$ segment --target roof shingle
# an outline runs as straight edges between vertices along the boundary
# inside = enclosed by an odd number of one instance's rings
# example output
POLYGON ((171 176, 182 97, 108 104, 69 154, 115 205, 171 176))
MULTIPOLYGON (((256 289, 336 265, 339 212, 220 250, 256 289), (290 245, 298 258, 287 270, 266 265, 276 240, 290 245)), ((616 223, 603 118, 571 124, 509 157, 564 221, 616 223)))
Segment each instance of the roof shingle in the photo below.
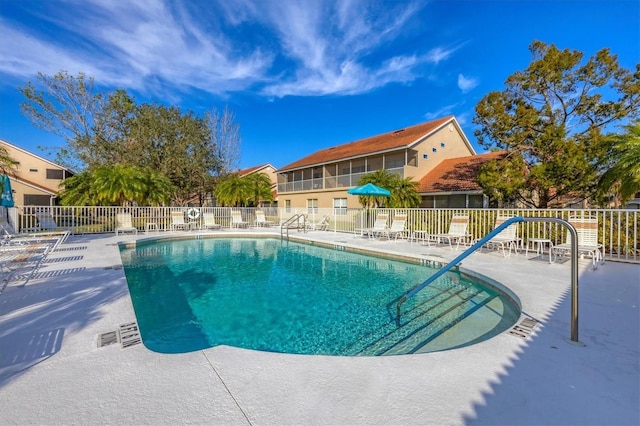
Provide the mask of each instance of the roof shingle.
POLYGON ((350 158, 409 146, 453 119, 453 115, 424 123, 387 133, 324 149, 311 154, 301 159, 282 167, 279 171, 283 171, 350 158))
POLYGON ((450 192, 469 191, 477 191, 482 189, 477 181, 477 175, 480 168, 483 164, 489 161, 505 158, 508 153, 504 151, 447 159, 438 164, 434 169, 422 178, 419 182, 418 193, 424 193, 450 192))

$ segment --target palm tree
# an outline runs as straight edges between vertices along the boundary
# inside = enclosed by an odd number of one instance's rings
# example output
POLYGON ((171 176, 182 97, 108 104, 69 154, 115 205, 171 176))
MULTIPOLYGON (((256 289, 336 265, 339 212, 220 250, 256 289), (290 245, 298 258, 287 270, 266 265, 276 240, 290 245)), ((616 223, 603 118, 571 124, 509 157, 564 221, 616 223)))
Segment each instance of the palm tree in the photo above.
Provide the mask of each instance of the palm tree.
POLYGON ((267 201, 271 202, 274 200, 272 192, 272 183, 270 177, 265 173, 253 173, 242 178, 247 179, 252 190, 252 195, 247 201, 254 206, 258 206, 263 201, 267 201))
POLYGON ((136 167, 118 164, 86 170, 65 180, 65 187, 59 194, 62 205, 123 205, 127 204, 150 205, 155 205, 168 202, 174 189, 169 178, 159 172, 149 169, 140 169, 136 167))
POLYGON ((389 201, 388 206, 392 208, 415 208, 420 206, 421 201, 421 197, 417 191, 419 183, 414 181, 410 177, 404 178, 400 177, 400 175, 395 175, 392 184, 391 195, 389 201))
POLYGON ((613 192, 617 195, 619 203, 623 205, 640 191, 640 121, 624 127, 627 131, 624 133, 611 135, 609 138, 612 143, 612 148, 609 155, 606 160, 612 165, 603 175, 600 182, 600 188, 607 193, 613 192))
POLYGON ((149 168, 144 170, 142 177, 144 188, 144 192, 142 201, 146 205, 156 206, 162 204, 167 204, 170 202, 171 196, 175 191, 175 187, 169 178, 165 175, 158 171, 149 168))
POLYGON ((242 178, 236 173, 227 176, 220 180, 214 189, 214 193, 218 202, 223 205, 236 206, 243 206, 247 204, 249 199, 253 196, 254 192, 250 181, 242 178))
POLYGON ((123 205, 127 202, 133 202, 141 200, 144 196, 145 192, 145 185, 143 175, 140 169, 122 164, 114 164, 113 166, 95 168, 92 185, 100 202, 109 205, 123 205))
POLYGON ((95 193, 92 188, 92 183, 93 177, 91 171, 86 170, 64 180, 64 188, 57 194, 62 206, 85 206, 98 205, 99 202, 95 193))
MULTIPOLYGON (((375 185, 388 190, 391 191, 394 178, 394 175, 385 169, 380 169, 370 173, 366 174, 361 177, 358 182, 359 186, 371 183, 375 185)), ((385 202, 387 201, 387 197, 361 196, 359 198, 360 203, 365 207, 384 207, 385 202)))

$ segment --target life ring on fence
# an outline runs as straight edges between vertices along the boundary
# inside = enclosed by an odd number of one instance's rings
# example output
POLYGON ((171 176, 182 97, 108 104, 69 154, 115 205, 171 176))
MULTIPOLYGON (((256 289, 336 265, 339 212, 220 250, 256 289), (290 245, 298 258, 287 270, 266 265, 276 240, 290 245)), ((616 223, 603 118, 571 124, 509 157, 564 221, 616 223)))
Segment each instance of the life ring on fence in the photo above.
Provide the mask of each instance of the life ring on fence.
POLYGON ((191 208, 187 210, 187 217, 192 220, 194 220, 198 219, 200 215, 200 211, 198 209, 194 208, 191 208))

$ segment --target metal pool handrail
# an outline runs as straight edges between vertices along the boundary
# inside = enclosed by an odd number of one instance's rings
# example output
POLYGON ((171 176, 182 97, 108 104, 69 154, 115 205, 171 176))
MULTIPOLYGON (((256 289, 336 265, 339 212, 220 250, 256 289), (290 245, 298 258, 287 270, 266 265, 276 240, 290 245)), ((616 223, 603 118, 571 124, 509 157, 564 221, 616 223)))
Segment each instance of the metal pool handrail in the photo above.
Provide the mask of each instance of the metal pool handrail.
POLYGON ((577 258, 578 248, 578 242, 577 233, 574 227, 567 221, 558 218, 536 217, 514 217, 508 219, 474 244, 422 283, 418 285, 401 297, 398 302, 396 307, 397 315, 396 322, 400 324, 401 305, 410 298, 450 270, 454 267, 458 266, 460 262, 481 247, 493 237, 512 224, 523 222, 553 222, 558 223, 566 227, 571 235, 571 336, 569 343, 583 346, 579 341, 578 334, 578 262, 577 258))
POLYGON ((299 229, 300 228, 299 221, 300 223, 300 218, 302 218, 304 232, 306 232, 306 216, 303 214, 294 214, 294 215, 285 221, 281 226, 281 238, 283 238, 283 233, 286 228, 286 236, 288 240, 289 238, 289 234, 290 224, 294 223, 294 222, 298 224, 295 228, 295 229, 299 229))

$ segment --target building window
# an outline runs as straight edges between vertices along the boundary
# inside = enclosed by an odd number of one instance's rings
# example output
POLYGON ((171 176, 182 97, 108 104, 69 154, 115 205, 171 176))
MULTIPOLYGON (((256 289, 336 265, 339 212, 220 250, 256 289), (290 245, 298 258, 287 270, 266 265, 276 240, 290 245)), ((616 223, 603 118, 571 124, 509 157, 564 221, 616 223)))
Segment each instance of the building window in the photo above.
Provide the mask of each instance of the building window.
POLYGON ((25 206, 49 206, 51 202, 51 198, 49 195, 31 194, 24 194, 23 198, 25 206))
POLYGON ((347 198, 334 198, 333 201, 334 214, 337 215, 346 215, 347 213, 347 198))
POLYGON ((53 179, 60 180, 64 179, 64 171, 60 169, 46 169, 46 178, 49 179, 53 179))
POLYGON ((423 159, 426 159, 424 160, 428 159, 428 154, 425 153, 422 155, 423 159))
POLYGON ((291 211, 291 200, 285 200, 285 211, 288 213, 292 212, 291 211))
POLYGON ((318 211, 318 199, 307 199, 307 213, 311 213, 311 214, 319 212, 318 211))

